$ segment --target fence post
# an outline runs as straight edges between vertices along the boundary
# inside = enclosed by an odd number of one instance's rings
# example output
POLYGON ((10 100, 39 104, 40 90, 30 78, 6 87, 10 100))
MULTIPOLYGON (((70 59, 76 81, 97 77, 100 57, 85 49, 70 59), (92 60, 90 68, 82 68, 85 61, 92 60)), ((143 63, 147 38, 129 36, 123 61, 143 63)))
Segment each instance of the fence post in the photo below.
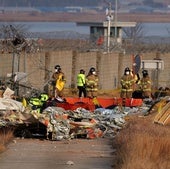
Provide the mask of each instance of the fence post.
POLYGON ((71 72, 72 70, 71 79, 71 88, 75 88, 76 85, 74 81, 76 74, 76 63, 77 51, 73 50, 75 51, 72 51, 72 68, 71 72))

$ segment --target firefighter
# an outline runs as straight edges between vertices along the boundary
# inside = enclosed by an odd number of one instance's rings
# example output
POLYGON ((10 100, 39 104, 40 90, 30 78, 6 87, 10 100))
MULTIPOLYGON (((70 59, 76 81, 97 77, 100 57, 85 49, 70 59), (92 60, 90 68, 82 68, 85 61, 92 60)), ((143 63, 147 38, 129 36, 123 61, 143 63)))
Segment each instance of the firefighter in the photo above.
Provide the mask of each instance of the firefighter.
POLYGON ((55 72, 53 73, 52 77, 54 80, 55 81, 54 86, 54 97, 57 98, 62 98, 63 96, 63 92, 66 81, 64 73, 63 73, 61 68, 60 65, 57 65, 53 68, 55 68, 55 72))
POLYGON ((80 98, 82 97, 82 93, 85 98, 87 96, 86 91, 86 82, 85 71, 82 69, 81 69, 79 74, 77 76, 77 87, 79 91, 78 94, 79 98, 80 98))
POLYGON ((92 98, 93 98, 97 97, 98 87, 98 77, 96 73, 96 71, 94 67, 90 68, 88 75, 86 77, 86 85, 87 97, 92 98))
POLYGON ((147 70, 143 70, 142 73, 143 77, 141 79, 138 83, 139 89, 140 89, 142 93, 142 97, 145 99, 146 98, 151 98, 151 79, 150 78, 147 70))
POLYGON ((133 75, 132 77, 131 70, 128 68, 130 67, 126 67, 124 71, 124 74, 121 78, 121 82, 120 80, 121 86, 121 92, 120 97, 123 98, 130 98, 132 97, 133 89, 135 81, 133 75))

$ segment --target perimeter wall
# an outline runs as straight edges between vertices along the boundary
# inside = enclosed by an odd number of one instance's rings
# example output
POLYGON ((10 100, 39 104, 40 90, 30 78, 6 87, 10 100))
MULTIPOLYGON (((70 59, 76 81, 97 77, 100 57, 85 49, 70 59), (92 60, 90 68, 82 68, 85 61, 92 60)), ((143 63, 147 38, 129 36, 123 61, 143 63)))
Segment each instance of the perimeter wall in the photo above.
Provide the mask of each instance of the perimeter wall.
MULTIPOLYGON (((84 69, 87 73, 91 67, 96 67, 99 78, 99 88, 104 91, 110 91, 115 89, 119 89, 120 85, 120 77, 123 75, 125 67, 132 67, 132 55, 114 52, 110 53, 92 52, 87 52, 81 53, 77 51, 51 51, 49 52, 40 52, 31 54, 27 53, 16 54, 10 53, 6 54, 4 53, 0 54, 0 76, 2 80, 8 79, 9 74, 17 72, 25 72, 26 76, 21 79, 27 85, 43 90, 44 86, 47 84, 51 77, 54 70, 54 65, 59 64, 62 68, 62 70, 65 74, 67 82, 66 84, 66 88, 76 88, 76 76, 79 72, 80 69, 84 69)), ((139 55, 145 60, 151 60, 155 58, 158 58, 164 61, 164 70, 149 70, 149 73, 152 79, 153 83, 153 88, 158 87, 170 87, 169 80, 170 82, 170 53, 164 53, 166 54, 158 53, 147 53, 139 55)), ((140 71, 140 77, 141 75, 141 69, 140 71)))

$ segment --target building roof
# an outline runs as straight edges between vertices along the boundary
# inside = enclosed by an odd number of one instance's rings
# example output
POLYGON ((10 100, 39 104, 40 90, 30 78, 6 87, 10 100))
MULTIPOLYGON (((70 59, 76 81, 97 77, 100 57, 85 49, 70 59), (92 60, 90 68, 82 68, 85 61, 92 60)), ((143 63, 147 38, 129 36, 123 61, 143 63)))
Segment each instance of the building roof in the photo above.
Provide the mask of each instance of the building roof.
MULTIPOLYGON (((103 21, 105 22, 78 22, 76 23, 78 27, 79 26, 87 26, 92 27, 90 26, 101 27, 108 27, 108 21, 103 21)), ((111 21, 110 25, 112 26, 110 27, 116 27, 114 26, 119 27, 135 27, 136 26, 136 22, 122 22, 116 21, 118 22, 111 21)))

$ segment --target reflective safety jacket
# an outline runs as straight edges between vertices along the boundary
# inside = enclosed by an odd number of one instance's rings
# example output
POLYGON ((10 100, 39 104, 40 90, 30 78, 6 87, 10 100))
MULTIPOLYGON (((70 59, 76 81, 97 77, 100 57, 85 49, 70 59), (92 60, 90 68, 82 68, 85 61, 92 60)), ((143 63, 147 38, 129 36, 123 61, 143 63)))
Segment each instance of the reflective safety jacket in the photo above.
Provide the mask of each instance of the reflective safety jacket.
POLYGON ((91 92, 95 91, 98 91, 98 79, 97 75, 95 75, 91 74, 93 75, 88 75, 86 78, 86 90, 89 91, 93 91, 91 92))
POLYGON ((79 73, 77 76, 77 86, 85 86, 86 81, 85 76, 85 74, 83 74, 79 73))
POLYGON ((151 81, 150 77, 143 77, 138 83, 140 89, 145 92, 146 91, 151 91, 151 81))
POLYGON ((42 94, 41 93, 39 97, 33 97, 29 99, 29 103, 32 105, 37 106, 42 106, 44 103, 45 102, 47 101, 49 97, 48 96, 47 94, 43 93, 42 94))
POLYGON ((133 86, 135 82, 135 80, 132 75, 123 75, 120 82, 122 87, 122 89, 120 90, 124 91, 129 92, 133 91, 133 86))
POLYGON ((36 110, 40 113, 43 107, 43 106, 48 99, 49 98, 47 94, 43 93, 38 97, 33 97, 29 99, 29 104, 33 110, 36 110))

